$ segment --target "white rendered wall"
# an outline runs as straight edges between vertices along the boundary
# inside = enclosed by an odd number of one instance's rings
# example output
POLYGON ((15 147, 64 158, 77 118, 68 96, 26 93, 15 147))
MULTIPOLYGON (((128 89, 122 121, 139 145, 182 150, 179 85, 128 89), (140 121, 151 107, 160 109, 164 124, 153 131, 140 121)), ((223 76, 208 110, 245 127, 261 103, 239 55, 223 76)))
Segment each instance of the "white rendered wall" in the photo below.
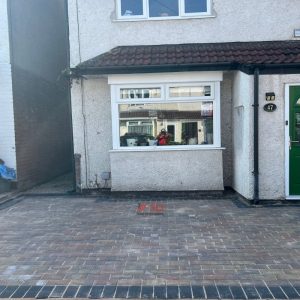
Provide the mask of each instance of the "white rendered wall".
POLYGON ((253 177, 252 173, 253 169, 253 109, 252 105, 253 103, 253 77, 240 72, 235 72, 233 78, 233 87, 232 126, 233 130, 232 136, 233 146, 233 183, 232 187, 239 193, 248 199, 252 199, 253 195, 253 177))
POLYGON ((223 173, 222 150, 169 151, 161 151, 137 151, 133 152, 123 151, 113 151, 110 153, 112 177, 112 190, 119 191, 161 191, 212 190, 223 190, 223 173))
MULTIPOLYGON (((259 124, 260 130, 259 145, 260 169, 260 199, 285 199, 285 125, 285 84, 294 83, 300 84, 300 75, 262 75, 260 78, 260 92, 259 96, 260 106, 259 124), (265 99, 265 94, 268 92, 275 92, 276 99, 274 103, 277 105, 277 110, 271 113, 265 112, 262 107, 267 103, 265 99)), ((286 99, 288 105, 290 99, 286 99)))
POLYGON ((4 160, 9 167, 16 168, 15 136, 14 120, 13 101, 12 84, 11 69, 10 58, 9 35, 8 29, 7 6, 7 0, 0 0, 0 69, 0 158, 4 160))
POLYGON ((96 178, 103 188, 104 183, 101 179, 101 172, 110 172, 110 165, 109 152, 112 148, 112 129, 111 112, 110 89, 107 83, 107 79, 101 78, 90 78, 87 80, 77 81, 73 80, 72 93, 72 111, 73 125, 74 147, 74 153, 81 154, 81 176, 82 188, 96 188, 96 178), (84 97, 82 102, 81 92, 84 97))
POLYGON ((70 43, 71 55, 71 66, 76 66, 79 62, 78 29, 76 7, 76 1, 78 5, 79 31, 80 49, 82 61, 89 59, 120 45, 140 45, 163 44, 194 43, 240 41, 283 40, 292 39, 294 30, 300 26, 299 14, 300 0, 251 0, 213 0, 213 18, 191 19, 182 20, 144 21, 131 22, 127 21, 116 21, 115 0, 69 0, 70 43))

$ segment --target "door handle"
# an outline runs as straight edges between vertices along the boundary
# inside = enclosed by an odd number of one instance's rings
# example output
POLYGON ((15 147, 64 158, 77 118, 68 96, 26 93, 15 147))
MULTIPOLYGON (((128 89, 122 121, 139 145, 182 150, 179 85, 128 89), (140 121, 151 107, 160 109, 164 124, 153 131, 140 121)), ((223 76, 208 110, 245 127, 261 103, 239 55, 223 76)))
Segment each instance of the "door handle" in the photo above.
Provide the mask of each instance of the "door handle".
POLYGON ((300 143, 300 141, 294 141, 290 140, 291 143, 300 143))

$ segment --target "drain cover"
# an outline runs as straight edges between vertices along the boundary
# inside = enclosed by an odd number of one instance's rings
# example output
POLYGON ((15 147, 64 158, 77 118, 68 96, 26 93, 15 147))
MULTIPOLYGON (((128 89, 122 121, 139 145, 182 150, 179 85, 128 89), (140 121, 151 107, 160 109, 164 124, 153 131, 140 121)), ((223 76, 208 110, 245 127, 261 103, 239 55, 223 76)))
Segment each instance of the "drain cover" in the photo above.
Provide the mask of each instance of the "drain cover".
POLYGON ((139 203, 136 212, 138 213, 136 214, 149 215, 163 215, 165 211, 165 205, 162 204, 157 202, 151 202, 149 203, 139 203))

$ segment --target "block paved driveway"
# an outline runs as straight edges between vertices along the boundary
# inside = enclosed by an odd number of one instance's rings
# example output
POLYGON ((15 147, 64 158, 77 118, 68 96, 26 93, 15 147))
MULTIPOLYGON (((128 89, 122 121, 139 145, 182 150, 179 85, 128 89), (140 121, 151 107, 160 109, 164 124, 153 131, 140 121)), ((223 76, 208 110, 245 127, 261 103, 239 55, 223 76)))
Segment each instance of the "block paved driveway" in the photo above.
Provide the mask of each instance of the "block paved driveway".
POLYGON ((105 297, 103 285, 107 292, 111 287, 111 297, 116 296, 116 286, 121 292, 123 285, 123 297, 129 297, 128 290, 130 286, 144 288, 137 297, 147 298, 156 297, 157 288, 176 287, 175 298, 201 298, 202 289, 198 297, 197 288, 204 286, 203 298, 210 298, 210 287, 213 298, 222 298, 222 286, 231 295, 223 298, 259 298, 247 294, 247 288, 257 287, 256 292, 263 289, 260 293, 261 298, 300 298, 300 207, 264 207, 256 208, 239 205, 237 201, 225 200, 191 200, 187 199, 175 200, 171 197, 160 202, 166 206, 165 215, 136 215, 137 204, 144 198, 136 198, 115 201, 111 199, 87 197, 38 197, 24 196, 19 202, 0 207, 0 298, 12 296, 13 293, 3 292, 9 288, 17 290, 23 285, 23 297, 31 286, 45 286, 46 292, 43 298, 47 298, 57 285, 62 286, 60 290, 74 287, 75 292, 70 296, 76 296, 80 286, 82 290, 86 289, 85 296, 91 293, 91 289, 99 286, 98 296, 105 297), (242 288, 242 295, 234 297, 235 290, 240 293, 242 288), (262 296, 264 292, 271 293, 270 297, 262 296))

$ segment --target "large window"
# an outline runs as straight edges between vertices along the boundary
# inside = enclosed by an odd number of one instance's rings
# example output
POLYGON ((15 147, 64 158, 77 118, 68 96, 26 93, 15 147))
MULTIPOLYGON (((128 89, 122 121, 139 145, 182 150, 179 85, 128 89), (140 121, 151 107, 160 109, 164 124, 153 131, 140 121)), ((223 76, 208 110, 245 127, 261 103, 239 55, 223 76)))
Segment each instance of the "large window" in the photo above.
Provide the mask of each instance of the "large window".
POLYGON ((127 149, 141 147, 147 148, 152 147, 220 147, 219 113, 219 101, 216 96, 216 89, 219 88, 219 83, 164 83, 166 84, 148 85, 140 85, 120 86, 118 85, 112 86, 112 102, 114 137, 114 148, 121 149, 127 149))
POLYGON ((139 18, 148 19, 180 18, 189 17, 198 17, 210 15, 210 10, 211 0, 117 0, 118 6, 118 18, 130 20, 131 19, 141 19, 139 18))

